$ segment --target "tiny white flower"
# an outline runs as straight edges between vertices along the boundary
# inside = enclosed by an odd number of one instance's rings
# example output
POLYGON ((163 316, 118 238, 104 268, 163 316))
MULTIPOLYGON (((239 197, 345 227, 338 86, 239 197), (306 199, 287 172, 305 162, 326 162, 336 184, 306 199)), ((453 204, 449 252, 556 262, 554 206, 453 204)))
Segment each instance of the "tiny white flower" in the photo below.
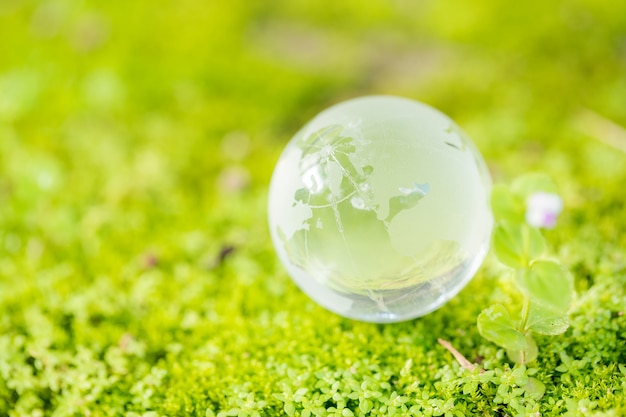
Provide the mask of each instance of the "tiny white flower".
POLYGON ((537 192, 530 195, 526 202, 526 222, 533 227, 544 228, 552 228, 555 226, 557 219, 563 208, 563 200, 556 194, 544 192, 537 192))

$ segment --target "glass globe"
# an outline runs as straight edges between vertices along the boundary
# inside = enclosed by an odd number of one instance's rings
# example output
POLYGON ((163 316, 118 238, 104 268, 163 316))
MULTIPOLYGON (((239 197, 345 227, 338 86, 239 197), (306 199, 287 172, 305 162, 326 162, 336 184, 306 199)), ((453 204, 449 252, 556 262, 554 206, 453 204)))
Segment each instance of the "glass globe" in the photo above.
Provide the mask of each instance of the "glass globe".
POLYGON ((476 272, 488 249, 493 220, 489 206, 490 178, 482 158, 470 140, 450 118, 427 105, 408 99, 386 96, 372 96, 350 100, 333 106, 318 115, 298 132, 285 148, 275 168, 269 191, 269 225, 276 252, 295 283, 320 305, 343 316, 363 321, 383 323, 407 320, 424 315, 440 307, 462 289, 476 272))

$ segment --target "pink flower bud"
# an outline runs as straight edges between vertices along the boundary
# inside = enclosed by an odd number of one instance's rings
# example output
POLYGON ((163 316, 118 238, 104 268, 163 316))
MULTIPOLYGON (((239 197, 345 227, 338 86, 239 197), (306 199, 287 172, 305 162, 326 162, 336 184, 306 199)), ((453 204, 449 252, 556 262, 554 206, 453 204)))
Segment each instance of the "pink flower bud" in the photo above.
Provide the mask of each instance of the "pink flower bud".
POLYGON ((543 228, 554 228, 557 219, 563 208, 563 202, 560 196, 552 193, 542 192, 537 192, 530 195, 527 200, 526 203, 527 208, 525 217, 528 224, 534 227, 543 228))

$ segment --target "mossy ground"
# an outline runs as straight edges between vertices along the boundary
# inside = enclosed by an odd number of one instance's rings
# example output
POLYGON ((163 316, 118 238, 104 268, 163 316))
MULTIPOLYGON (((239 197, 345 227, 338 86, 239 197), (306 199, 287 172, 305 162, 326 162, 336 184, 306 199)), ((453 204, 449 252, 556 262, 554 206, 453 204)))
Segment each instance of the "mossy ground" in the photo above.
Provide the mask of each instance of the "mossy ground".
POLYGON ((367 1, 230 1, 124 2, 1 0, 0 11, 0 415, 20 416, 303 415, 565 415, 626 416, 626 152, 626 2, 583 0, 557 2, 367 1), (343 99, 373 93, 395 94, 423 100, 453 117, 479 145, 497 182, 535 169, 550 173, 562 188, 566 209, 557 228, 548 234, 552 252, 573 271, 578 292, 570 328, 563 336, 539 338, 540 358, 526 368, 512 365, 500 349, 480 337, 474 324, 481 308, 512 297, 502 270, 491 257, 471 284, 446 306, 422 319, 391 325, 365 324, 341 318, 318 307, 295 287, 275 258, 266 227, 265 202, 270 173, 283 145, 300 126, 320 110, 343 99), (466 372, 436 340, 443 337, 486 372, 466 372), (538 400, 523 389, 530 374, 547 385, 545 395, 538 400))

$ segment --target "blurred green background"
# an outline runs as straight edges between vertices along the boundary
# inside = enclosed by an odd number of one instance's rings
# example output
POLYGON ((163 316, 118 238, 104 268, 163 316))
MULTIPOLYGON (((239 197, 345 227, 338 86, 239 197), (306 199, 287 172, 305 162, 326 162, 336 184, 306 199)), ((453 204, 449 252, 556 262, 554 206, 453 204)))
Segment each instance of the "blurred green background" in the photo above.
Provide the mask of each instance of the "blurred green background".
POLYGON ((272 415, 287 414, 402 415, 491 415, 543 413, 582 415, 584 409, 625 414, 626 339, 624 309, 626 222, 623 193, 626 171, 626 2, 601 0, 498 2, 380 0, 308 1, 158 1, 0 0, 0 415, 214 415, 272 415), (571 330, 562 337, 540 340, 541 355, 533 373, 549 387, 543 399, 535 400, 513 391, 515 375, 501 352, 477 335, 474 321, 481 308, 508 295, 490 261, 469 288, 438 312, 409 323, 381 326, 344 320, 316 306, 293 285, 275 259, 266 226, 265 201, 270 174, 283 146, 303 124, 324 108, 345 99, 368 94, 395 94, 426 102, 452 117, 477 142, 497 182, 535 169, 550 173, 562 187, 566 208, 561 225, 549 235, 555 253, 573 270, 580 295, 571 330), (494 374, 488 378, 468 377, 435 341, 442 336, 494 374))

